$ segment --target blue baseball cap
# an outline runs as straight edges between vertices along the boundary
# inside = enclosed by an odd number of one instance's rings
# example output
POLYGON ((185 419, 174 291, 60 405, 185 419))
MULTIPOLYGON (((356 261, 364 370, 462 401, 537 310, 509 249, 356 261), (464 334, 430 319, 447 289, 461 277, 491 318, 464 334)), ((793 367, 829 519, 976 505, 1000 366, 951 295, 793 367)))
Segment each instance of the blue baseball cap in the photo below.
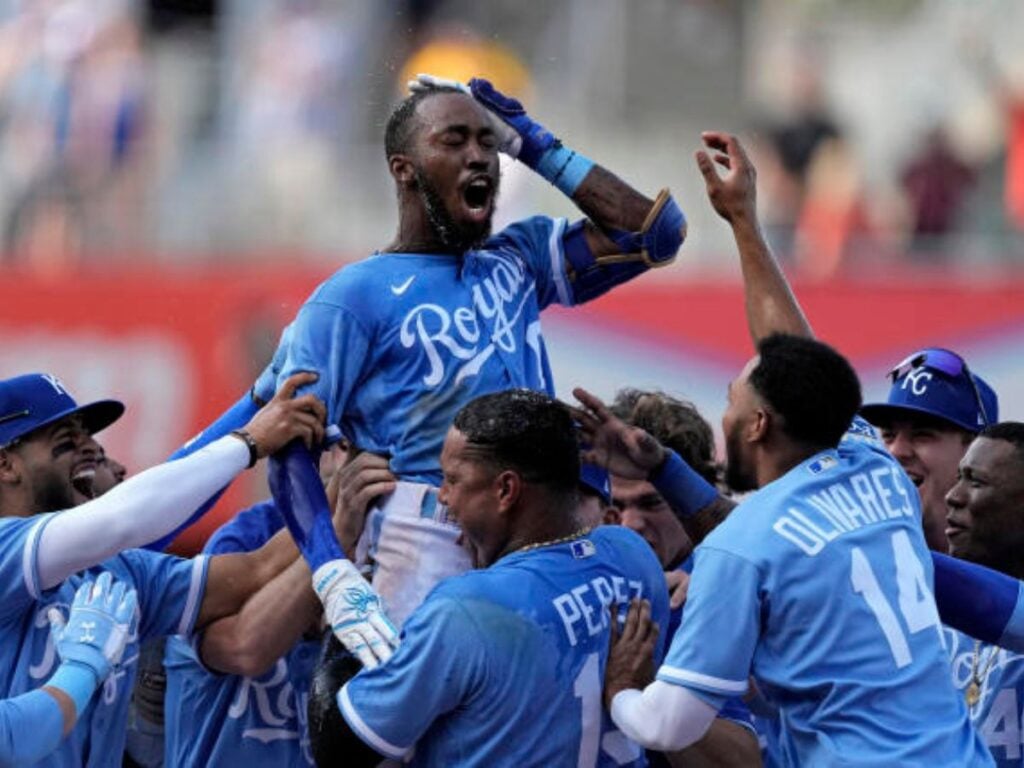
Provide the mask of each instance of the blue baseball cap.
POLYGON ((860 410, 861 415, 872 424, 883 425, 899 418, 912 418, 914 414, 921 414, 941 419, 973 434, 998 421, 998 399, 994 390, 979 376, 970 371, 965 361, 957 353, 941 348, 926 348, 909 356, 890 371, 892 385, 886 402, 866 404, 860 410))
POLYGON ((121 402, 113 400, 102 400, 79 406, 69 394, 60 380, 51 374, 32 373, 0 381, 0 446, 6 446, 33 431, 73 415, 80 416, 84 426, 91 435, 110 425, 122 415, 125 409, 121 402))
POLYGON ((581 486, 599 496, 605 504, 611 504, 611 493, 610 476, 605 468, 596 464, 581 461, 579 480, 581 486))

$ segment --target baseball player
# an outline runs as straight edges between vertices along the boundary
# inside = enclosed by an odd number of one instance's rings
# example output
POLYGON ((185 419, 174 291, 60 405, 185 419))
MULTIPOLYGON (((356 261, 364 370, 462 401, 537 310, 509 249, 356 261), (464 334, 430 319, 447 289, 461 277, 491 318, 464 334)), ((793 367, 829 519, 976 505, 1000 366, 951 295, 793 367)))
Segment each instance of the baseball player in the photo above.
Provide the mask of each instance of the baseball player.
MULTIPOLYGON (((296 371, 314 370, 320 375, 312 390, 328 405, 328 424, 338 425, 355 447, 390 457, 390 467, 401 482, 395 492, 371 512, 360 553, 369 552, 375 564, 374 586, 387 600, 389 613, 399 625, 437 581, 470 566, 464 551, 455 544, 458 533, 436 496, 442 478, 438 460, 444 435, 457 410, 476 396, 517 386, 553 393, 550 367, 538 315, 551 304, 580 305, 653 267, 671 263, 685 234, 685 217, 666 189, 653 202, 600 166, 563 144, 525 112, 519 102, 496 91, 486 80, 474 79, 468 87, 423 76, 388 120, 384 149, 398 197, 399 219, 396 237, 381 251, 336 273, 315 291, 286 330, 273 361, 252 390, 256 401, 266 398, 280 379, 296 371), (490 226, 500 184, 498 152, 514 156, 568 196, 588 218, 574 223, 537 215, 491 235, 490 226)), ((246 397, 194 442, 192 448, 234 426, 256 406, 246 397)))
MULTIPOLYGON (((849 363, 832 349, 810 338, 810 329, 759 231, 754 202, 754 171, 735 137, 705 133, 705 143, 728 173, 720 179, 707 152, 698 153, 698 162, 715 209, 731 223, 739 246, 747 294, 748 317, 758 353, 729 386, 729 404, 723 419, 728 458, 727 481, 735 490, 755 490, 698 547, 683 622, 653 683, 645 687, 629 668, 642 646, 629 640, 612 649, 604 692, 615 722, 626 734, 647 745, 678 748, 700 737, 727 696, 745 692, 752 675, 764 700, 779 711, 776 760, 785 765, 876 765, 880 764, 991 765, 991 756, 970 724, 964 703, 951 686, 941 626, 932 593, 932 567, 921 529, 920 501, 913 485, 864 420, 854 419, 860 404, 860 385, 849 363), (780 305, 792 303, 782 314, 799 335, 774 333, 780 305)), ((628 458, 620 469, 673 484, 670 478, 688 480, 677 459, 620 423, 599 402, 581 392, 590 412, 585 426, 589 443, 628 458)), ((670 500, 680 493, 670 487, 659 490, 670 500)))
POLYGON ((294 376, 238 436, 226 436, 184 460, 154 467, 126 481, 95 500, 76 506, 75 479, 95 469, 95 452, 87 448, 88 438, 117 419, 124 405, 108 400, 79 406, 55 376, 31 374, 0 381, 0 697, 15 697, 44 686, 55 669, 59 648, 47 628, 51 611, 66 612, 82 582, 105 570, 137 592, 136 630, 129 634, 123 664, 114 670, 87 708, 76 698, 77 725, 40 766, 119 766, 124 746, 126 714, 140 643, 151 637, 191 631, 238 612, 252 594, 298 558, 293 542, 283 534, 256 552, 187 560, 128 548, 152 540, 179 525, 204 500, 257 459, 299 438, 311 442, 323 440, 323 408, 311 394, 292 399, 295 388, 312 380, 312 375, 294 376))
POLYGON ((79 714, 84 711, 93 695, 122 657, 136 612, 136 593, 121 583, 114 582, 109 573, 102 573, 97 580, 85 580, 76 592, 67 621, 56 611, 50 616, 54 645, 62 663, 43 687, 0 702, 0 765, 28 764, 37 762, 56 750, 62 738, 71 731, 79 714))

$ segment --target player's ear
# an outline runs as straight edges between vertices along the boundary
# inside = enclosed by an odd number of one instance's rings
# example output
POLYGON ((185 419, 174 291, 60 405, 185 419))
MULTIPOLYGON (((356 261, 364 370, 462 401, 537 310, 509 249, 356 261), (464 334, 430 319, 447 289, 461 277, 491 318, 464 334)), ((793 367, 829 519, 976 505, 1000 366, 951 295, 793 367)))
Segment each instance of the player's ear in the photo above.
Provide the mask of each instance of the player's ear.
POLYGON ((747 428, 747 441, 751 443, 758 443, 764 441, 772 425, 773 414, 767 408, 756 408, 747 428))
POLYGON ((522 479, 518 473, 511 470, 507 470, 498 474, 495 479, 495 488, 499 511, 504 512, 513 507, 518 500, 522 492, 522 479))
POLYGON ((0 483, 17 483, 20 479, 20 473, 16 456, 10 449, 2 448, 0 451, 0 483))
POLYGON ((395 154, 388 158, 389 170, 396 182, 401 187, 413 188, 416 186, 415 175, 415 167, 410 157, 403 154, 395 154))

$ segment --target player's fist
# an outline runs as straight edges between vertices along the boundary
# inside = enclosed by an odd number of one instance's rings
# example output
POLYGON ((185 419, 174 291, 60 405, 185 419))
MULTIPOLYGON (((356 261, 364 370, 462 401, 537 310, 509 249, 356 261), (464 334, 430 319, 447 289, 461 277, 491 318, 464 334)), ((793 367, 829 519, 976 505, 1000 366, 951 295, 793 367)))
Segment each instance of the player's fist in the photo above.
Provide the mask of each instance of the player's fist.
POLYGON ((311 449, 321 444, 324 437, 324 422, 326 418, 326 408, 319 398, 310 393, 296 397, 297 388, 314 383, 318 378, 317 374, 310 372, 300 372, 289 377, 274 396, 250 421, 244 429, 255 444, 258 458, 262 458, 277 451, 298 437, 311 449))
POLYGON ((95 581, 87 580, 77 590, 66 623, 57 608, 50 608, 47 614, 55 647, 62 661, 83 666, 91 670, 100 684, 121 660, 127 642, 131 634, 130 630, 136 611, 137 601, 136 592, 121 581, 115 582, 109 572, 103 572, 95 581))

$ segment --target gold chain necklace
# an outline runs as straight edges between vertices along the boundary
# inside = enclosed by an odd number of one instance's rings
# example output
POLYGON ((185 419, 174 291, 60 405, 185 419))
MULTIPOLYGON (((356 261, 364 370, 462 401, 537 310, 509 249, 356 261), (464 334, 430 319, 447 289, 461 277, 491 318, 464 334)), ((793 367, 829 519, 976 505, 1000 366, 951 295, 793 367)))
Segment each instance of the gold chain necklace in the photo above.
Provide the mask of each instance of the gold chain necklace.
POLYGON ((999 648, 993 646, 983 670, 979 675, 981 641, 975 640, 971 673, 971 680, 965 692, 965 698, 968 705, 971 709, 980 701, 982 686, 990 671, 995 659, 999 652, 999 648))
POLYGON ((549 546, 565 543, 582 537, 588 534, 593 530, 593 526, 581 528, 570 534, 562 537, 526 545, 510 552, 509 554, 526 552, 549 546))

